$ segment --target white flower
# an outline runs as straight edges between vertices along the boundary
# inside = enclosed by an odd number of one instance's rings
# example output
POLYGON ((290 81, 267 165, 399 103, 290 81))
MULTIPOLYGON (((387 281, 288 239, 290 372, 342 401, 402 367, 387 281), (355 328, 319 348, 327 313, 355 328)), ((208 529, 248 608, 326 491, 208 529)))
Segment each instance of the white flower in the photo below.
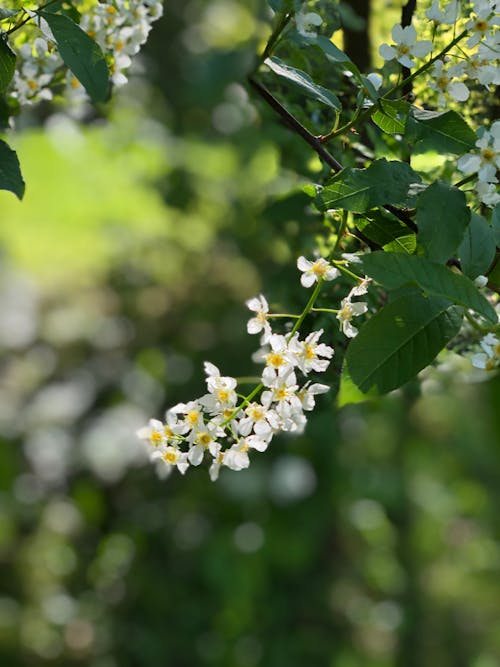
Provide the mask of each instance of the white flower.
POLYGON ((161 421, 154 419, 150 419, 148 425, 139 429, 137 432, 137 437, 146 442, 153 450, 161 448, 166 442, 166 437, 163 424, 161 421))
MULTIPOLYGON (((169 474, 174 466, 182 473, 180 474, 184 474, 189 466, 188 454, 179 450, 177 446, 167 446, 164 450, 155 452, 152 455, 152 460, 161 461, 163 465, 167 468, 166 473, 169 474)), ((162 475, 161 471, 159 475, 162 475)))
POLYGON ((363 302, 356 302, 352 303, 349 296, 341 300, 341 308, 336 316, 339 321, 340 327, 346 337, 352 338, 356 336, 359 330, 351 324, 352 318, 367 312, 367 303, 363 302))
POLYGON ((332 280, 338 276, 339 274, 338 270, 331 265, 328 261, 323 258, 320 258, 314 261, 307 260, 304 256, 300 256, 297 261, 297 268, 304 273, 301 277, 301 284, 307 288, 312 286, 316 282, 320 280, 332 280))
POLYGON ((255 317, 250 319, 247 324, 247 332, 250 334, 257 334, 263 331, 262 343, 266 343, 272 332, 268 319, 269 308, 267 300, 263 295, 260 295, 245 302, 248 309, 256 313, 255 317))
POLYGON ((409 69, 415 66, 415 62, 409 57, 424 58, 432 50, 432 43, 428 40, 417 41, 417 34, 415 28, 411 25, 403 28, 401 25, 395 25, 392 30, 392 35, 394 46, 383 44, 379 47, 379 52, 383 59, 389 61, 395 59, 401 64, 409 69))
POLYGON ((249 467, 250 462, 248 452, 251 448, 261 452, 266 450, 268 446, 268 442, 256 435, 251 435, 240 439, 230 448, 224 452, 223 464, 233 470, 237 470, 238 471, 249 467))
POLYGON ((354 286, 350 291, 348 297, 350 299, 355 296, 360 296, 366 294, 368 290, 368 287, 371 282, 371 278, 366 277, 361 280, 359 284, 354 286))
POLYGON ((192 444, 188 453, 188 459, 191 464, 195 466, 200 465, 203 459, 205 451, 209 450, 212 455, 216 456, 218 452, 218 445, 217 438, 224 436, 224 432, 214 421, 200 424, 195 427, 190 434, 188 439, 192 444))
POLYGON ((443 12, 439 6, 439 0, 434 0, 429 9, 425 12, 427 17, 437 25, 453 25, 457 20, 460 8, 459 0, 451 0, 445 7, 443 12))
POLYGON ((474 2, 474 9, 476 16, 470 19, 466 24, 466 29, 473 33, 467 42, 469 48, 474 46, 477 44, 492 31, 493 27, 500 25, 500 18, 494 14, 493 10, 489 2, 474 2))
POLYGON ((475 185, 475 189, 478 196, 481 202, 486 205, 491 207, 496 205, 496 204, 500 203, 500 196, 498 192, 494 183, 489 183, 485 182, 477 181, 475 185))
POLYGON ((325 393, 329 391, 330 387, 326 385, 318 383, 311 384, 307 383, 297 392, 297 396, 301 403, 303 410, 307 411, 311 411, 315 406, 315 397, 316 395, 325 393))
POLYGON ((494 334, 488 334, 479 342, 484 352, 472 355, 472 364, 474 367, 489 371, 497 369, 500 365, 500 341, 494 334))
POLYGON ((200 404, 211 414, 222 413, 233 408, 237 402, 237 397, 236 390, 237 382, 235 378, 227 376, 221 376, 218 368, 209 362, 205 362, 204 366, 207 377, 206 381, 209 393, 199 399, 200 404))
POLYGON ((187 403, 180 403, 171 408, 168 412, 174 415, 182 414, 185 415, 184 419, 179 422, 180 432, 184 434, 203 424, 203 413, 201 404, 197 401, 191 401, 187 403))
POLYGON ((238 429, 241 435, 245 436, 250 434, 252 430, 259 436, 265 439, 272 437, 273 433, 279 429, 279 418, 275 411, 258 403, 252 402, 245 409, 245 416, 239 422, 238 429))
POLYGON ((478 180, 487 183, 497 183, 496 172, 500 166, 500 121, 496 121, 489 130, 485 130, 482 135, 476 142, 476 147, 480 149, 479 154, 473 153, 468 153, 460 158, 457 163, 457 168, 464 173, 478 173, 478 180))
POLYGON ((324 372, 328 367, 334 352, 333 348, 318 342, 319 339, 323 332, 323 328, 319 330, 311 333, 304 340, 300 341, 297 334, 292 338, 289 344, 289 348, 296 358, 298 368, 306 375, 312 370, 319 372, 324 372))
POLYGON ((483 275, 479 275, 473 281, 476 286, 480 289, 486 286, 488 282, 488 278, 487 277, 483 275))
POLYGON ((265 355, 266 366, 262 374, 262 381, 265 386, 271 386, 277 378, 285 375, 293 369, 297 364, 297 360, 293 351, 289 346, 287 338, 285 336, 273 333, 269 339, 270 350, 265 355))
POLYGON ((302 11, 295 13, 295 19, 297 30, 299 33, 306 37, 315 36, 316 32, 310 28, 313 26, 319 27, 323 23, 321 16, 315 13, 311 12, 304 13, 302 11))
POLYGON ((466 85, 462 82, 454 81, 453 68, 449 68, 448 71, 445 70, 443 61, 439 60, 434 63, 432 76, 429 81, 429 86, 438 93, 438 101, 441 106, 446 105, 447 101, 445 94, 460 102, 466 101, 470 97, 470 92, 466 85))

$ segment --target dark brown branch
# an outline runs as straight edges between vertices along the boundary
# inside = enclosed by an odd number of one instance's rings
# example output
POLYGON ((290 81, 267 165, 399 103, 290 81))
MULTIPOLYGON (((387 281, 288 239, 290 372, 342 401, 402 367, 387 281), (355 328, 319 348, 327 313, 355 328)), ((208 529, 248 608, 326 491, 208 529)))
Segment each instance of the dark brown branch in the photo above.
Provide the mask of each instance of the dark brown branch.
MULTIPOLYGON (((291 114, 284 107, 264 86, 253 77, 249 77, 249 83, 277 114, 282 118, 289 128, 300 136, 308 143, 323 161, 336 173, 341 171, 343 167, 325 148, 318 138, 311 133, 291 114)), ((396 217, 415 233, 419 230, 416 225, 409 215, 401 209, 390 204, 387 204, 382 207, 396 217)))

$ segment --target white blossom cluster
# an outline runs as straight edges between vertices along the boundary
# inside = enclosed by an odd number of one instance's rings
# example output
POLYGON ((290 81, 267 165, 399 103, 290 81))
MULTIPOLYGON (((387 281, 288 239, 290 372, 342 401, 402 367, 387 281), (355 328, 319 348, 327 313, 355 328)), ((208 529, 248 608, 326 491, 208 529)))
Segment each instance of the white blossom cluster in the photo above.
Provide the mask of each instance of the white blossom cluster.
MULTIPOLYGON (((253 314, 247 324, 247 333, 260 335, 261 347, 254 356, 254 360, 265 362, 259 385, 246 397, 239 395, 237 378, 222 375, 217 367, 209 362, 205 362, 207 393, 195 400, 178 404, 167 411, 164 422, 154 419, 138 431, 138 436, 148 445, 151 461, 158 462, 160 475, 167 475, 176 467, 183 475, 190 466, 199 466, 207 457, 211 481, 216 481, 222 466, 237 471, 247 468, 250 463, 250 453, 265 451, 275 434, 282 432, 300 434, 308 421, 305 414, 315 408, 315 397, 328 391, 329 386, 310 380, 310 374, 326 372, 335 349, 319 341, 324 330, 313 331, 301 339, 298 332, 293 330, 287 335, 275 333, 271 327, 269 305, 265 297, 260 295, 249 300, 246 305, 253 314)), ((301 256, 296 263, 302 272, 301 285, 310 287, 319 282, 332 280, 339 275, 339 271, 323 258, 311 261, 301 256)), ((350 303, 353 297, 366 293, 368 282, 366 278, 348 294, 337 314, 341 327, 348 337, 353 337, 357 332, 350 322, 353 317, 367 311, 366 304, 350 303)))
MULTIPOLYGON (((441 28, 446 32, 451 26, 455 26, 457 31, 466 30, 468 35, 465 42, 466 50, 461 47, 452 55, 447 55, 433 63, 427 85, 438 94, 438 105, 445 106, 450 98, 460 102, 466 101, 470 95, 469 85, 482 85, 489 89, 500 83, 499 55, 500 51, 500 4, 498 0, 474 0, 468 5, 469 15, 461 17, 461 3, 457 0, 445 2, 434 0, 424 15, 432 24, 433 39, 441 28)), ((433 40, 417 40, 417 32, 414 26, 395 25, 392 31, 393 45, 382 44, 379 49, 380 54, 385 61, 396 60, 402 65, 410 69, 416 66, 415 59, 422 59, 429 55, 433 48, 433 40)))
POLYGON ((498 179, 496 175, 498 169, 500 169, 500 121, 496 121, 491 126, 489 130, 485 128, 481 128, 478 133, 479 137, 475 145, 478 151, 468 153, 460 158, 457 163, 458 170, 466 174, 477 174, 477 180, 475 184, 475 189, 480 200, 485 204, 489 206, 493 206, 500 202, 500 196, 497 191, 496 186, 498 179))
POLYGON ((472 365, 477 368, 488 371, 500 369, 500 341, 498 337, 491 333, 488 333, 480 342, 480 347, 482 348, 482 352, 472 355, 472 365))
MULTIPOLYGON (((89 6, 86 2, 81 18, 80 27, 99 44, 108 61, 112 81, 115 86, 121 86, 127 82, 127 73, 133 58, 146 41, 153 22, 162 16, 163 8, 162 0, 97 0, 89 6)), ((54 98, 52 88, 66 76, 66 92, 70 99, 85 99, 86 95, 83 87, 71 72, 66 70, 63 62, 54 45, 54 40, 47 22, 40 18, 33 12, 29 11, 42 34, 33 41, 27 41, 17 48, 18 65, 11 86, 11 91, 21 105, 25 105, 54 98)))

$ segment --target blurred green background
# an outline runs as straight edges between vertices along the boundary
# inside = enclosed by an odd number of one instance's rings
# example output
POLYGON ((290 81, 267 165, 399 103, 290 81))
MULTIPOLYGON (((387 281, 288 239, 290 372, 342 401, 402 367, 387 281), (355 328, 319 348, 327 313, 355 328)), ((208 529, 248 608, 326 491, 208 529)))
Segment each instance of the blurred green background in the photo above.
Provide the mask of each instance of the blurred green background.
MULTIPOLYGON (((109 119, 80 124, 57 112, 41 125, 36 111, 26 114, 14 139, 28 185, 25 202, 1 192, 2 222, 0 229, 0 344, 2 351, 0 386, 0 662, 1 666, 206 667, 494 667, 500 664, 500 440, 499 381, 471 383, 453 358, 445 360, 441 372, 378 402, 335 410, 332 397, 324 397, 301 438, 280 438, 244 472, 225 471, 214 485, 203 468, 159 481, 135 438, 135 429, 174 403, 203 394, 202 360, 211 359, 227 374, 248 375, 256 341, 246 334, 244 300, 263 290, 271 302, 299 309, 305 294, 297 284, 295 257, 314 246, 323 229, 300 187, 321 173, 321 165, 245 88, 245 77, 268 28, 267 6, 257 0, 169 1, 128 86, 115 97, 109 119)), ((392 24, 401 4, 373 2, 372 34, 382 30, 381 15, 392 24)), ((318 322, 333 332, 336 323, 318 322)), ((334 385, 338 366, 327 379, 334 385)))

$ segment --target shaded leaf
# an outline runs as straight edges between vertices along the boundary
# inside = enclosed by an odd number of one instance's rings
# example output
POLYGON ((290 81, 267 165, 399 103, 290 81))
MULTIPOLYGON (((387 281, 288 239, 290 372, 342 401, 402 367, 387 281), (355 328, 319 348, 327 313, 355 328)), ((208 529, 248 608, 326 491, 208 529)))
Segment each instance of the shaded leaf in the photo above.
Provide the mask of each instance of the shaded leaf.
POLYGON ((265 60, 265 64, 276 74, 280 77, 285 79, 300 89, 308 95, 334 109, 339 110, 341 106, 339 99, 330 91, 314 82, 309 75, 301 70, 288 66, 276 57, 270 57, 265 60))
POLYGON ((17 9, 12 9, 0 8, 0 20, 1 20, 15 16, 21 10, 17 9))
POLYGON ((13 77, 15 69, 16 56, 9 46, 5 38, 0 36, 0 96, 4 93, 8 87, 13 77))
POLYGON ((405 130, 407 120, 410 107, 409 103, 402 100, 388 100, 380 99, 374 112, 371 117, 374 123, 385 132, 403 134, 405 130))
POLYGON ((46 11, 42 11, 38 14, 45 19, 52 32, 62 59, 75 76, 85 88, 93 102, 106 102, 109 98, 111 85, 110 84, 109 73, 104 54, 96 42, 73 21, 66 16, 55 14, 46 11))
POLYGON ((363 234, 367 238, 380 246, 384 246, 408 234, 408 228, 401 221, 391 214, 383 210, 374 210, 367 213, 365 217, 357 217, 355 220, 355 225, 363 234))
POLYGON ((386 393, 401 386, 432 362, 436 356, 459 331, 463 316, 445 299, 416 295, 409 299, 403 297, 387 305, 376 313, 361 329, 357 337, 350 343, 346 356, 350 376, 356 385, 363 393, 367 393, 372 387, 376 387, 380 393, 386 393))
POLYGON ((413 154, 421 153, 431 150, 441 153, 461 154, 465 153, 473 147, 477 139, 476 135, 463 118, 456 111, 436 112, 413 108, 407 122, 404 139, 412 145, 413 154))
POLYGON ((363 256, 363 265, 365 273, 384 286, 389 289, 396 289, 409 283, 415 284, 426 293, 445 298, 450 301, 475 311, 493 323, 497 322, 497 316, 494 309, 478 290, 470 279, 462 275, 455 273, 443 265, 430 261, 422 257, 378 251, 363 256))
POLYGON ((346 168, 332 178, 318 194, 318 206, 323 210, 334 208, 343 208, 354 212, 361 213, 389 202, 393 204, 405 203, 409 187, 413 183, 420 182, 420 176, 410 168, 405 162, 381 160, 376 160, 366 169, 346 168))
POLYGON ((457 188, 438 181, 429 186, 417 199, 416 211, 416 221, 419 229, 418 240, 424 249, 427 258, 440 262, 444 262, 455 253, 463 237, 470 218, 470 212, 466 204, 465 194, 457 188))
POLYGON ((492 263, 495 256, 496 247, 494 230, 490 226, 485 218, 473 212, 472 211, 470 222, 467 228, 463 239, 458 249, 458 255, 460 259, 463 272, 472 279, 486 272, 492 263))
POLYGON ((493 210, 492 217, 492 225, 496 246, 500 248, 500 204, 497 204, 493 210))
POLYGON ((384 250, 390 252, 403 253, 407 254, 411 254, 415 252, 417 245, 416 234, 408 234, 402 236, 387 244, 383 246, 384 250))
POLYGON ((8 146, 9 145, 0 139, 0 189, 9 191, 15 194, 21 200, 24 194, 25 186, 16 152, 8 146))

